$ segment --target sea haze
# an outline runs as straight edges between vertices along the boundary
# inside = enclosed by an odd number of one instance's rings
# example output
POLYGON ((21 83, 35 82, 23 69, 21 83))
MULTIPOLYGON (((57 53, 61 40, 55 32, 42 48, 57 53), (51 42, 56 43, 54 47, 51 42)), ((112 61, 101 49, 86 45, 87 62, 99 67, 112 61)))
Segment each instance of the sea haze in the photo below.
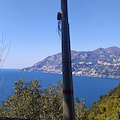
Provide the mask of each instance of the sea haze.
MULTIPOLYGON (((98 100, 100 95, 103 95, 108 93, 108 92, 119 84, 119 80, 117 79, 100 78, 94 77, 87 77, 77 76, 73 76, 74 92, 74 98, 78 97, 87 101, 85 102, 88 108, 90 108, 92 106, 93 102, 98 100)), ((2 94, 0 98, 0 104, 1 102, 1 101, 6 100, 9 95, 11 95, 11 92, 14 91, 14 82, 25 76, 25 80, 27 81, 34 80, 32 79, 37 78, 41 83, 43 87, 48 87, 50 83, 51 84, 55 84, 57 80, 62 80, 62 75, 50 73, 34 72, 27 72, 21 71, 14 69, 1 69, 0 72, 0 76, 1 80, 5 79, 4 80, 0 85, 0 91, 2 94)))

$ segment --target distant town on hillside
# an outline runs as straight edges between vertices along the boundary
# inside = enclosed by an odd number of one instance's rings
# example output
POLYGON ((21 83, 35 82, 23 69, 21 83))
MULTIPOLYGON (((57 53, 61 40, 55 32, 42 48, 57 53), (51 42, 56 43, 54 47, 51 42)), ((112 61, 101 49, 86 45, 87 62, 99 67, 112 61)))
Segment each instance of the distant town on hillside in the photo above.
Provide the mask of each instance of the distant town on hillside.
MULTIPOLYGON (((81 51, 79 52, 75 51, 71 51, 72 67, 72 71, 73 75, 82 76, 98 77, 107 78, 120 78, 120 48, 115 46, 103 49, 105 48, 99 48, 93 51, 81 51)), ((23 67, 22 71, 33 71, 37 72, 52 73, 62 74, 62 55, 63 54, 60 53, 50 56, 39 62, 30 67, 24 68, 23 67)))

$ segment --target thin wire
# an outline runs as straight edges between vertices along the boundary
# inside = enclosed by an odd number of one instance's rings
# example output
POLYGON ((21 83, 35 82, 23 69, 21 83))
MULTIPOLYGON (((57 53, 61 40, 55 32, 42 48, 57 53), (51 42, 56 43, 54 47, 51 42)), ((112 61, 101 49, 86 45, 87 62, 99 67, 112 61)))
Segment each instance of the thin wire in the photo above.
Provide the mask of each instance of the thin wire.
POLYGON ((61 20, 58 20, 58 26, 57 31, 59 35, 59 36, 61 40, 61 20))

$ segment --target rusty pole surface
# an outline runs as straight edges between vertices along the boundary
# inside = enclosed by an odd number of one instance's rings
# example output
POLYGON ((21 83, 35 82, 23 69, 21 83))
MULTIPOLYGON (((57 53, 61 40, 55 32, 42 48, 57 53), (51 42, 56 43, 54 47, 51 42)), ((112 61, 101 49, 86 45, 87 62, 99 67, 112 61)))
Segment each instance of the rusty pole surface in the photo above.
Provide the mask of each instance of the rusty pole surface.
POLYGON ((73 84, 72 73, 71 58, 71 54, 70 41, 69 26, 68 19, 68 15, 67 0, 61 0, 61 9, 62 21, 61 19, 62 23, 61 27, 62 43, 62 70, 63 74, 62 72, 63 78, 63 120, 73 120, 75 119, 74 114, 74 105, 73 88, 73 84))

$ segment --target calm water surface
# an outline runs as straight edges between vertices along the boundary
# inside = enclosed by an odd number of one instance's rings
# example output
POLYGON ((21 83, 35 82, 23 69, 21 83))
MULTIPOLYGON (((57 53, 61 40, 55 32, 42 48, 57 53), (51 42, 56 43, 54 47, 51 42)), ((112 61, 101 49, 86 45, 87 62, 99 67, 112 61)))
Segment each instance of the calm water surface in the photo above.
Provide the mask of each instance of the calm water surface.
MULTIPOLYGON (((113 79, 99 78, 89 77, 73 76, 74 92, 74 98, 78 97, 86 100, 86 104, 89 109, 92 106, 93 102, 98 100, 100 95, 108 94, 109 90, 113 89, 115 87, 119 84, 119 80, 117 79, 113 79)), ((62 80, 62 75, 56 74, 47 73, 35 72, 26 72, 20 71, 13 69, 2 69, 0 70, 0 74, 1 82, 3 78, 4 80, 4 81, 0 83, 0 91, 2 94, 0 98, 0 104, 2 100, 6 100, 9 95, 11 95, 11 92, 14 91, 14 82, 25 76, 26 80, 25 78, 26 81, 34 80, 32 79, 37 78, 41 83, 43 87, 48 87, 50 83, 51 84, 57 83, 55 82, 58 80, 62 80)))

